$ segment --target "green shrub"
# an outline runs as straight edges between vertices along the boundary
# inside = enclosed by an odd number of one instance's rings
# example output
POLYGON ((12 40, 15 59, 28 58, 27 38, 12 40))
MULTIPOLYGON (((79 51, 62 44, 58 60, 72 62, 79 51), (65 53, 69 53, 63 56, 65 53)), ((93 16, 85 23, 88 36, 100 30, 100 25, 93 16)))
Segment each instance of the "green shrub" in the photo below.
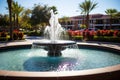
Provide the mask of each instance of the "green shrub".
POLYGON ((25 33, 29 36, 41 36, 43 34, 40 32, 34 31, 30 31, 27 33, 25 33))
POLYGON ((111 36, 112 37, 108 36, 94 36, 94 37, 93 41, 97 41, 110 42, 120 42, 120 38, 119 37, 115 37, 111 36))
POLYGON ((75 40, 82 40, 83 38, 83 36, 73 36, 72 39, 75 40))
POLYGON ((5 37, 0 37, 0 41, 7 41, 9 39, 5 37))

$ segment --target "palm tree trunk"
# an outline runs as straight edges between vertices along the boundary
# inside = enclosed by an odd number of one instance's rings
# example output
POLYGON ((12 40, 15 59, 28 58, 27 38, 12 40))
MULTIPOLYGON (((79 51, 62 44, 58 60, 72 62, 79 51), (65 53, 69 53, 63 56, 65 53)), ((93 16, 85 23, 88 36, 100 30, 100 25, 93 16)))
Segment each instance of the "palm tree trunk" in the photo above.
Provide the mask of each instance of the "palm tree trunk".
POLYGON ((10 27, 10 40, 13 40, 13 33, 12 20, 12 0, 7 0, 9 11, 9 15, 10 27))
POLYGON ((15 14, 13 14, 14 22, 14 27, 16 27, 16 19, 15 14))
POLYGON ((16 18, 17 29, 19 29, 19 25, 18 16, 18 14, 16 18))
POLYGON ((89 26, 89 14, 87 14, 86 17, 86 27, 88 30, 89 26))
POLYGON ((85 25, 85 16, 83 14, 83 19, 82 24, 85 25))

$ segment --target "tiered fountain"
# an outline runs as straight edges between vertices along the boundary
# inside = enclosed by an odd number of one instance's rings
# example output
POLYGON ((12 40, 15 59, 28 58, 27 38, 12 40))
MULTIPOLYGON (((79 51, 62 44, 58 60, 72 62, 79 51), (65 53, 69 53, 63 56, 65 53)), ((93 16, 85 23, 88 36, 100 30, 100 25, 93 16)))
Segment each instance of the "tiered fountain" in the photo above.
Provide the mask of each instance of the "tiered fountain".
POLYGON ((64 30, 59 23, 58 20, 57 16, 54 14, 52 10, 51 11, 50 26, 47 26, 45 30, 45 34, 48 39, 49 40, 41 40, 37 41, 32 44, 33 49, 31 49, 31 43, 30 45, 23 43, 22 45, 20 44, 16 45, 7 43, 7 45, 5 42, 5 46, 0 45, 0 80, 30 80, 34 79, 37 80, 90 80, 92 77, 92 80, 120 80, 120 55, 120 51, 119 46, 115 47, 113 45, 109 47, 109 46, 102 45, 96 44, 97 45, 89 44, 79 44, 77 45, 83 46, 78 49, 76 49, 76 42, 67 40, 60 40, 62 36, 63 36, 64 30))
POLYGON ((65 36, 62 34, 66 32, 65 31, 61 26, 59 23, 57 15, 56 16, 53 12, 53 10, 49 11, 51 12, 51 17, 49 21, 50 25, 51 26, 47 26, 45 29, 45 32, 44 33, 46 38, 50 39, 48 40, 41 40, 38 42, 33 42, 33 48, 40 47, 42 46, 43 49, 48 51, 48 56, 54 57, 58 56, 57 57, 62 55, 61 51, 65 49, 67 49, 65 48, 76 44, 76 42, 68 40, 61 40, 60 41, 61 37, 65 36))

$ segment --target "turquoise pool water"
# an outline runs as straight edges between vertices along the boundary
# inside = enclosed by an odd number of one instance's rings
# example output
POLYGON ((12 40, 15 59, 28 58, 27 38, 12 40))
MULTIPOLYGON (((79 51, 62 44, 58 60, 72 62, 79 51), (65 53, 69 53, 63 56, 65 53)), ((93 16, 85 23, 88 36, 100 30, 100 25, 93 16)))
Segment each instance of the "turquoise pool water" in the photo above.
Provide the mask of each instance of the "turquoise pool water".
POLYGON ((72 50, 67 49, 63 51, 62 52, 62 57, 47 57, 47 51, 45 51, 41 49, 33 49, 26 48, 22 49, 18 49, 2 51, 0 53, 0 70, 24 71, 68 71, 81 70, 97 68, 105 67, 120 64, 120 54, 116 52, 105 51, 105 50, 93 48, 88 49, 90 48, 70 49, 72 50), (76 52, 74 55, 73 52, 76 51, 76 52))

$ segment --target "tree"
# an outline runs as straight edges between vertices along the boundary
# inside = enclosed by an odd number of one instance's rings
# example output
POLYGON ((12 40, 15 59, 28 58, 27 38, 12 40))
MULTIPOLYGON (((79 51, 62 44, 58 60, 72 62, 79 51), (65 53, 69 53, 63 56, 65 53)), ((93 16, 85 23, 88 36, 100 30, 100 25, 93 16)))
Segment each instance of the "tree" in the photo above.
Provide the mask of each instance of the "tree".
POLYGON ((120 12, 117 12, 116 15, 116 17, 120 23, 120 12))
POLYGON ((9 19, 8 15, 5 14, 5 15, 0 14, 0 26, 3 26, 4 27, 9 25, 9 19))
POLYGON ((110 30, 112 26, 112 20, 116 15, 118 11, 115 9, 106 9, 105 13, 110 16, 110 30))
POLYGON ((47 5, 42 6, 40 5, 35 5, 34 9, 32 11, 31 18, 31 22, 34 27, 35 25, 44 23, 48 24, 49 22, 50 14, 49 9, 47 5))
POLYGON ((21 16, 21 20, 20 23, 22 28, 27 29, 31 29, 31 24, 30 20, 31 16, 30 18, 31 12, 31 10, 29 9, 27 9, 23 11, 21 16))
POLYGON ((89 13, 94 9, 95 9, 98 4, 98 3, 95 2, 90 0, 85 0, 85 1, 80 4, 79 3, 79 7, 81 11, 81 14, 82 12, 85 16, 86 14, 86 26, 88 29, 89 25, 89 13))
POLYGON ((8 7, 9 11, 9 16, 10 28, 10 40, 13 40, 13 33, 12 20, 12 0, 7 0, 8 7))
POLYGON ((17 26, 18 29, 19 27, 19 19, 18 19, 20 14, 23 10, 24 8, 17 3, 19 2, 13 2, 12 6, 12 10, 14 18, 14 25, 17 26), (15 25, 15 24, 16 24, 17 25, 15 25))
POLYGON ((117 12, 116 15, 119 19, 120 17, 120 12, 117 12))

